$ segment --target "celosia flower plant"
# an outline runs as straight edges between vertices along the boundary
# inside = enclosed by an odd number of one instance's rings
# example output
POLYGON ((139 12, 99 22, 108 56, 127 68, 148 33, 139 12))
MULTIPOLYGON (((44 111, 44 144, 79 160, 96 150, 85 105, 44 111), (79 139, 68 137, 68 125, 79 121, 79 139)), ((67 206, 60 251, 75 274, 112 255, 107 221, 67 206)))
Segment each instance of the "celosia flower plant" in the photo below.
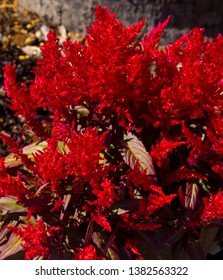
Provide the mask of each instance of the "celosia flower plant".
POLYGON ((161 48, 159 41, 170 18, 160 24, 147 35, 141 36, 144 20, 133 26, 125 28, 108 9, 98 6, 96 10, 96 21, 88 28, 85 43, 67 40, 61 44, 53 32, 49 32, 48 39, 42 48, 42 57, 33 70, 35 78, 23 85, 16 80, 16 68, 7 64, 4 69, 5 89, 13 110, 25 119, 24 131, 28 130, 33 132, 33 143, 24 147, 1 132, 1 137, 13 154, 0 158, 0 258, 51 259, 206 259, 213 242, 220 240, 223 215, 223 196, 222 192, 223 164, 223 35, 213 39, 204 39, 203 29, 196 28, 173 43, 161 48))

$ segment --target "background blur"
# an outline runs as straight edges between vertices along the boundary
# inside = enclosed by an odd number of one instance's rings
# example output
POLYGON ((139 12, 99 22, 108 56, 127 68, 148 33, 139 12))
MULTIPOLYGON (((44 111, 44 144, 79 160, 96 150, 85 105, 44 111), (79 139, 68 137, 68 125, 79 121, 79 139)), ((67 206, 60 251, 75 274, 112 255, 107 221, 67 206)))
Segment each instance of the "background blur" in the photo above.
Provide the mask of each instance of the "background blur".
POLYGON ((36 12, 42 17, 53 24, 58 25, 65 25, 68 30, 81 33, 85 33, 85 25, 89 26, 94 18, 94 10, 96 5, 100 5, 110 7, 111 11, 117 14, 118 19, 122 20, 125 25, 133 24, 139 21, 142 17, 146 17, 146 29, 148 31, 159 22, 165 20, 168 15, 173 16, 164 36, 164 42, 172 42, 180 36, 188 31, 195 26, 204 27, 206 36, 211 37, 215 36, 219 33, 223 33, 223 0, 137 0, 31 0, 18 0, 19 4, 31 11, 36 12))

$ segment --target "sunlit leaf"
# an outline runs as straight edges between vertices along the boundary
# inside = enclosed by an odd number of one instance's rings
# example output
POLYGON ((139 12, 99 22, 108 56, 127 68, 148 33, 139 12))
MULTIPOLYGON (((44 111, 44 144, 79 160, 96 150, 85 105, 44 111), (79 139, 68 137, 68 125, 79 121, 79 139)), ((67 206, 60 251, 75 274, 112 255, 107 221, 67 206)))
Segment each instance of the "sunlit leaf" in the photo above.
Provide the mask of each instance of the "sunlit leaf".
POLYGON ((37 152, 42 150, 47 147, 47 143, 46 141, 42 141, 40 142, 36 142, 26 146, 23 149, 23 153, 26 154, 32 158, 33 158, 33 154, 35 154, 37 152))
MULTIPOLYGON (((33 154, 34 154, 39 151, 41 151, 48 146, 46 141, 41 141, 43 142, 35 142, 31 144, 24 147, 23 149, 23 153, 29 156, 30 159, 33 160, 33 154)), ((12 153, 5 158, 5 166, 9 168, 11 168, 19 165, 22 164, 21 159, 18 157, 14 157, 16 156, 12 153)))
POLYGON ((99 155, 100 157, 99 164, 105 164, 106 162, 105 156, 104 153, 100 153, 99 155))
MULTIPOLYGON (((5 227, 4 226, 4 221, 0 223, 0 244, 1 244, 8 238, 6 237, 7 235, 10 231, 10 229, 5 227)), ((14 226, 17 224, 17 223, 18 222, 14 220, 12 221, 7 225, 14 226)))
POLYGON ((92 240, 97 247, 102 250, 102 247, 104 243, 104 240, 102 236, 99 232, 93 232, 92 235, 92 240))
MULTIPOLYGON (((33 216, 29 217, 28 223, 34 226, 35 224, 36 226, 36 218, 32 215, 33 216)), ((27 217, 25 216, 20 216, 19 219, 25 224, 27 224, 27 217)))
POLYGON ((198 184, 192 183, 187 183, 186 187, 185 198, 185 207, 191 210, 194 210, 196 205, 196 203, 198 196, 199 189, 197 185, 198 184))
MULTIPOLYGON (((35 142, 31 144, 24 147, 23 150, 23 154, 26 154, 32 160, 34 160, 34 157, 35 153, 39 152, 44 150, 47 146, 48 145, 46 141, 43 141, 39 142, 35 142)), ((6 167, 11 168, 19 165, 22 164, 21 158, 14 155, 16 154, 10 153, 5 159, 5 165, 6 167)), ((69 152, 68 148, 64 143, 63 141, 58 141, 58 148, 59 152, 63 153, 67 153, 69 152)))
POLYGON ((69 151, 68 147, 65 145, 63 141, 58 141, 58 148, 59 152, 67 154, 69 151))
POLYGON ((118 202, 111 206, 110 211, 111 209, 113 213, 117 213, 119 215, 123 213, 120 213, 124 211, 127 212, 130 210, 133 210, 137 208, 138 206, 138 201, 136 200, 126 200, 124 201, 118 202))
POLYGON ((9 213, 24 212, 28 210, 19 204, 18 203, 15 197, 1 197, 0 200, 0 211, 1 215, 6 215, 4 214, 9 213))
POLYGON ((107 255, 113 260, 120 260, 120 257, 117 250, 114 249, 116 248, 110 247, 109 247, 107 251, 107 255))
POLYGON ((15 254, 23 249, 21 245, 21 239, 14 234, 12 233, 10 236, 10 237, 6 244, 0 246, 0 260, 2 260, 14 254, 15 254))
POLYGON ((210 186, 208 185, 200 178, 199 180, 199 184, 202 188, 203 190, 209 194, 210 194, 210 186))
POLYGON ((116 208, 118 209, 114 209, 113 212, 118 215, 121 215, 126 213, 130 211, 128 210, 127 210, 120 208, 116 208))
POLYGON ((120 149, 120 151, 122 155, 125 162, 133 169, 137 161, 140 170, 146 170, 147 175, 157 176, 156 175, 151 157, 146 150, 144 145, 143 144, 136 136, 129 132, 125 135, 124 136, 124 141, 125 145, 123 145, 124 147, 120 149))
POLYGON ((78 113, 82 116, 85 117, 89 115, 90 111, 85 107, 81 105, 79 106, 75 106, 75 109, 77 112, 78 113))

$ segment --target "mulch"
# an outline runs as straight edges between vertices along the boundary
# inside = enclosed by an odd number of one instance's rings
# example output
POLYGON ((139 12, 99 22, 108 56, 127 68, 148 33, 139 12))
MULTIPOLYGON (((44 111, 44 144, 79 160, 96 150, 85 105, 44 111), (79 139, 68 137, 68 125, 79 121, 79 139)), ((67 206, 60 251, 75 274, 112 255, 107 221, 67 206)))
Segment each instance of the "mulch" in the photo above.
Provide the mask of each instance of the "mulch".
MULTIPOLYGON (((23 82, 32 78, 31 69, 34 67, 35 63, 41 56, 40 48, 46 39, 47 34, 50 30, 54 30, 62 42, 69 37, 72 41, 77 40, 82 40, 83 36, 80 34, 68 31, 63 25, 59 26, 54 26, 42 19, 36 14, 29 11, 18 6, 17 1, 11 0, 2 0, 0 3, 0 131, 8 134, 15 139, 27 143, 31 140, 27 134, 24 139, 19 139, 19 132, 24 125, 23 118, 20 116, 15 117, 12 111, 9 107, 10 103, 6 96, 3 85, 3 67, 8 63, 16 65, 17 71, 17 78, 19 82, 23 82)), ((0 157, 5 156, 10 152, 0 138, 0 157)))

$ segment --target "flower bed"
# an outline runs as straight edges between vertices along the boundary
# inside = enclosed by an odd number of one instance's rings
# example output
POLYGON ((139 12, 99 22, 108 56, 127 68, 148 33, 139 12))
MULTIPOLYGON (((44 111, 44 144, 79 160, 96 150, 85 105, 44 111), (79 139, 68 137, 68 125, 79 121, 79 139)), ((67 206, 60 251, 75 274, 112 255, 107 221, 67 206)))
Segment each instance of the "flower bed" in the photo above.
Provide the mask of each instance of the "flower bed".
POLYGON ((13 154, 0 158, 0 226, 0 258, 51 259, 205 259, 214 241, 220 240, 223 212, 222 180, 223 174, 223 120, 222 116, 223 94, 223 39, 221 35, 211 40, 205 40, 202 29, 196 28, 172 44, 160 48, 159 41, 170 18, 156 27, 142 39, 138 39, 144 25, 144 20, 133 26, 125 28, 107 8, 96 7, 96 21, 88 29, 85 43, 66 41, 61 45, 54 32, 49 32, 47 41, 41 49, 43 55, 33 70, 36 78, 24 84, 16 82, 16 68, 7 64, 4 69, 5 87, 12 109, 16 115, 22 115, 29 131, 33 132, 33 144, 23 147, 2 132, 1 137, 13 154))

